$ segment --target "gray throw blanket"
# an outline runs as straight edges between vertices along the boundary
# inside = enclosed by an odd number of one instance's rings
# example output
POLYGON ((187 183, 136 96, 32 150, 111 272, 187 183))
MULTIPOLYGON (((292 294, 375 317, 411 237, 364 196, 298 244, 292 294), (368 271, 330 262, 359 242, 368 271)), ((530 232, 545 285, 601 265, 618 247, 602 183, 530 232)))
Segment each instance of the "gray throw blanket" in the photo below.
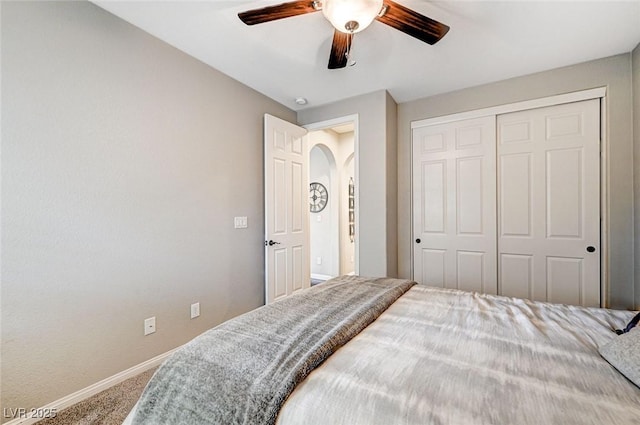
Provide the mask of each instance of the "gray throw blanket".
POLYGON ((132 424, 191 424, 195 425, 216 424, 274 424, 280 408, 295 387, 318 365, 372 322, 416 282, 386 278, 373 279, 349 276, 337 278, 240 316, 206 332, 182 347, 161 366, 147 386, 138 403, 132 424))

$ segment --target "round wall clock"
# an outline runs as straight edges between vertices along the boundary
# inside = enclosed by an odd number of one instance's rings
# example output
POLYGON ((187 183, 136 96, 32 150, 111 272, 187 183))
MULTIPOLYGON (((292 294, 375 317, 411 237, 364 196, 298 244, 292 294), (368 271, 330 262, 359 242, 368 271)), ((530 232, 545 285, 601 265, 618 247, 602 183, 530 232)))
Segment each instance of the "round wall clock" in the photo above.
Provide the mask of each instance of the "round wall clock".
POLYGON ((324 209, 328 201, 328 192, 324 185, 318 182, 311 182, 310 185, 310 211, 314 213, 318 213, 324 209))

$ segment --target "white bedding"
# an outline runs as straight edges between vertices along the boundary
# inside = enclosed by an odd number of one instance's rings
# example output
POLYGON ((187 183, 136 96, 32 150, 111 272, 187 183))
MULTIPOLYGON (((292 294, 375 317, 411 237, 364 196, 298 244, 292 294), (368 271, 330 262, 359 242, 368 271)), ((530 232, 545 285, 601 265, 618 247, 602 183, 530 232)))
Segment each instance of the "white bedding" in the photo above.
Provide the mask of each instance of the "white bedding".
POLYGON ((415 285, 367 328, 331 356, 299 385, 289 397, 278 416, 277 425, 378 425, 474 425, 478 424, 539 425, 640 424, 640 390, 612 367, 598 354, 597 347, 616 337, 612 329, 621 328, 634 314, 630 312, 557 305, 415 285))
POLYGON ((598 354, 597 347, 616 337, 612 329, 622 327, 634 315, 629 312, 555 305, 415 285, 372 324, 329 358, 293 391, 278 416, 278 425, 303 424, 307 425, 334 424, 364 425, 437 424, 462 425, 485 424, 534 425, 640 424, 640 389, 623 377, 598 354))

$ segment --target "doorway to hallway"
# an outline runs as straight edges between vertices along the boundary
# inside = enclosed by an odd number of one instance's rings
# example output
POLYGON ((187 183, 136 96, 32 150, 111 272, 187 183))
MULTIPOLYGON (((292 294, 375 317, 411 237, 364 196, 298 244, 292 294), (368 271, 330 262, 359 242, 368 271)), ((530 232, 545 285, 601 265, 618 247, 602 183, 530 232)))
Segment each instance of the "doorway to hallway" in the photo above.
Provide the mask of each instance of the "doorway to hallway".
POLYGON ((351 121, 309 132, 309 157, 310 259, 311 285, 317 284, 336 276, 356 273, 356 207, 355 124, 351 121))

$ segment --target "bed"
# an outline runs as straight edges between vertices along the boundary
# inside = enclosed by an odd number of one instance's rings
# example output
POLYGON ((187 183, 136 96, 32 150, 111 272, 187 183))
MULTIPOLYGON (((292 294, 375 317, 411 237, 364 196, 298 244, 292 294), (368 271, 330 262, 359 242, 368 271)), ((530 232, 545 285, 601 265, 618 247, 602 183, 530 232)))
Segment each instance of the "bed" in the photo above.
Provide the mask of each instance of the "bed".
POLYGON ((614 333, 632 319, 634 312, 553 304, 418 285, 408 280, 350 276, 337 278, 241 316, 212 329, 182 347, 159 368, 124 424, 278 424, 418 425, 531 424, 640 424, 640 360, 640 329, 619 336, 614 333))

